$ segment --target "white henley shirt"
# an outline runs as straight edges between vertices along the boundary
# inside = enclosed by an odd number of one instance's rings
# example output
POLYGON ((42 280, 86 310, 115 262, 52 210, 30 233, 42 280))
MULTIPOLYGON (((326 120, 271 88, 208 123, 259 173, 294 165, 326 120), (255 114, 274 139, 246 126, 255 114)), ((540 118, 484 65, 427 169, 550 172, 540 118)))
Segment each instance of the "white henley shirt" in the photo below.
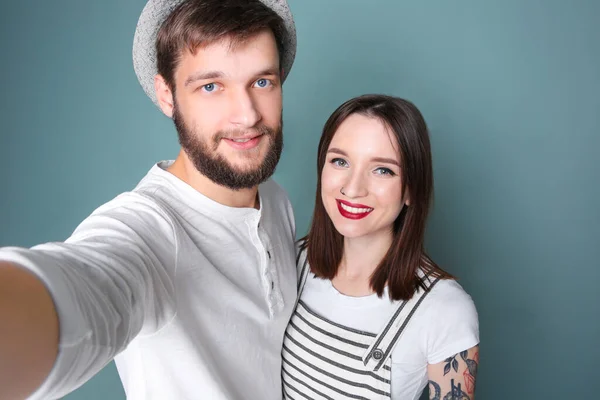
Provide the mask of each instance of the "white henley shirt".
POLYGON ((60 323, 59 355, 50 375, 30 399, 58 399, 76 389, 114 359, 129 400, 167 399, 281 399, 281 350, 284 333, 296 299, 295 226, 292 207, 283 189, 270 179, 259 187, 260 209, 227 207, 211 200, 165 170, 172 161, 155 164, 133 191, 122 194, 100 207, 81 223, 64 243, 48 243, 28 249, 9 247, 0 249, 0 260, 16 263, 36 274, 47 286, 56 305, 60 323))

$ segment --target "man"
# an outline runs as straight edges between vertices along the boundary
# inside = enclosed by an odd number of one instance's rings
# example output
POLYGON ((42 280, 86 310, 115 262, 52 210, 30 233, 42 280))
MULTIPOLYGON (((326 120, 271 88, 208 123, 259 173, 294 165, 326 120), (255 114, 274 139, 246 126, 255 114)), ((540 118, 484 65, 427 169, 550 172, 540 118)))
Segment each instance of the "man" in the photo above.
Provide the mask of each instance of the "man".
POLYGON ((122 194, 93 212, 64 243, 44 244, 31 249, 7 248, 0 250, 0 398, 13 400, 30 396, 34 399, 59 398, 84 383, 114 358, 129 399, 281 399, 281 348, 284 332, 296 298, 296 275, 294 263, 294 217, 285 192, 270 179, 282 152, 282 83, 291 68, 295 52, 295 26, 285 0, 150 0, 142 12, 134 41, 134 65, 142 87, 163 113, 174 120, 182 149, 176 160, 156 164, 133 191, 122 194))

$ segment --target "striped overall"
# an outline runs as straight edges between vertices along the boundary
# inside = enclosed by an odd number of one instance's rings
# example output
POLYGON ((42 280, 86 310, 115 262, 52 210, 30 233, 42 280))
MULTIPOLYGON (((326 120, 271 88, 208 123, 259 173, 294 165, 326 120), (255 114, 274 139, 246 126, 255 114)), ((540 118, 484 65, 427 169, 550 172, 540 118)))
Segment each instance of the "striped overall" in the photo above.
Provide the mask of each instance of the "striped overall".
MULTIPOLYGON (((406 326, 428 292, 422 290, 410 300, 400 302, 385 327, 377 334, 352 329, 322 318, 299 299, 285 334, 282 353, 283 359, 282 375, 284 399, 296 400, 303 399, 349 399, 378 400, 391 399, 391 353, 406 326)), ((301 269, 298 287, 298 299, 300 297, 310 269, 305 260, 301 269)), ((430 282, 430 288, 438 281, 430 282)))

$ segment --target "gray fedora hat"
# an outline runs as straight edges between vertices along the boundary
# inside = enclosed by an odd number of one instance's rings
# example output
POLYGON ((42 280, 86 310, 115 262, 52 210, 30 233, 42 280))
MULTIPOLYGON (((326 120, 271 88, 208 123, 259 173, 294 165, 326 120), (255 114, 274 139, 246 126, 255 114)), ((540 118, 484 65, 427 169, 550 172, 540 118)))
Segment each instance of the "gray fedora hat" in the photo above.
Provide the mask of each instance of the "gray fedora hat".
MULTIPOLYGON (((158 106, 154 86, 154 78, 157 73, 157 60, 155 43, 158 32, 162 24, 173 10, 186 0, 149 0, 141 13, 134 36, 133 51, 133 58, 134 70, 143 89, 150 99, 158 106)), ((276 12, 284 20, 285 31, 282 36, 283 50, 281 57, 283 72, 282 81, 284 81, 291 69, 294 61, 296 50, 296 33, 294 20, 286 0, 259 0, 264 4, 276 12)))

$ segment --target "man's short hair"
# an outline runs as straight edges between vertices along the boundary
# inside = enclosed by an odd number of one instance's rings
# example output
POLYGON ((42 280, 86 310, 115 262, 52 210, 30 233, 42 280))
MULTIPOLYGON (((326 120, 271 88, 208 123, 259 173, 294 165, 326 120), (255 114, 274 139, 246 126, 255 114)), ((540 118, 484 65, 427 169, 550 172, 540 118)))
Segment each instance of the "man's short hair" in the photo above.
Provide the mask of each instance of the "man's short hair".
POLYGON ((226 38, 230 40, 232 47, 240 44, 262 31, 267 29, 272 31, 275 37, 280 57, 280 65, 283 52, 283 37, 285 30, 284 21, 277 13, 258 0, 186 0, 174 9, 162 25, 158 33, 156 43, 158 73, 163 77, 171 90, 175 92, 175 83, 174 79, 175 71, 182 56, 186 50, 194 54, 200 48, 226 38))

